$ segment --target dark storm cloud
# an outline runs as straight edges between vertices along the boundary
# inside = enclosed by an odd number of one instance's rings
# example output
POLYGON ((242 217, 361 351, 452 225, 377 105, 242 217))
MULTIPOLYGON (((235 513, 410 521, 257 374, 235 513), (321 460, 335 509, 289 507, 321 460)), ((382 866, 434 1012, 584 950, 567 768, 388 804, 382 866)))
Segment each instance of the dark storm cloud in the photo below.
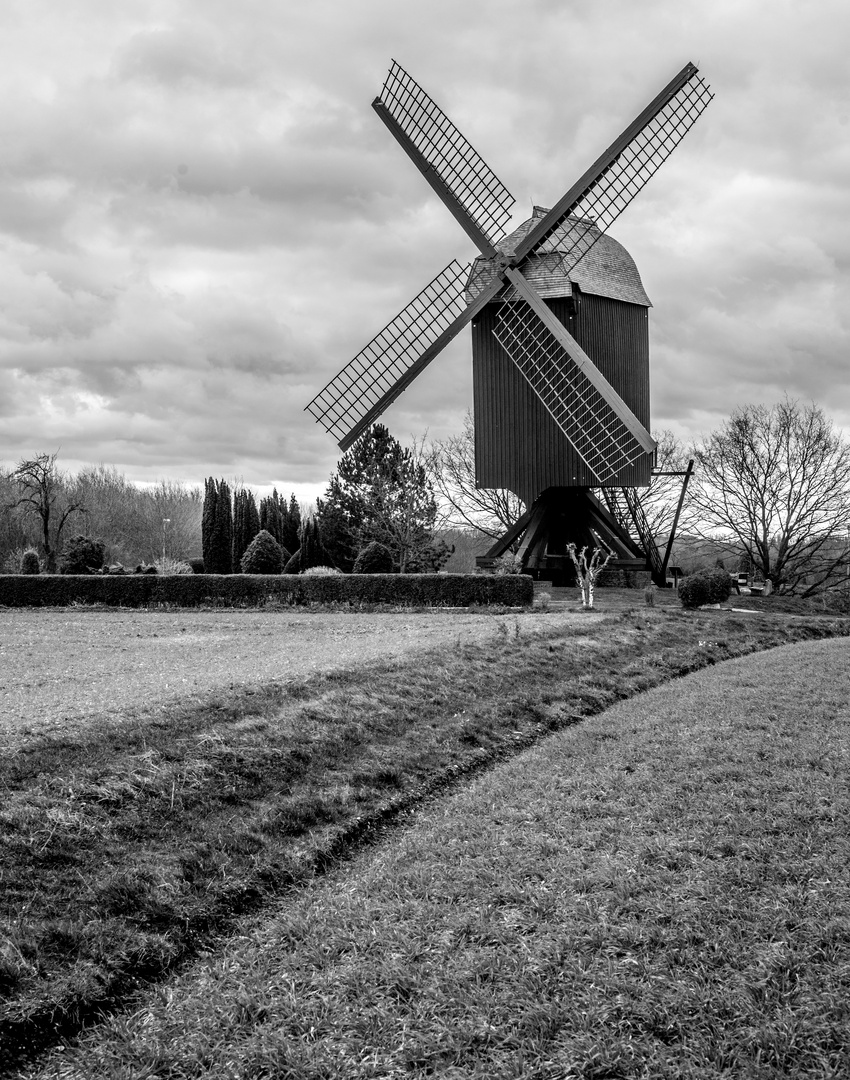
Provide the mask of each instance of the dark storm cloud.
MULTIPOLYGON (((310 5, 152 0, 141 13, 91 0, 33 1, 0 12, 3 166, 0 182, 0 461, 61 444, 66 464, 107 461, 137 479, 221 475, 308 492, 321 490, 338 452, 302 409, 318 388, 453 257, 472 258, 471 246, 369 109, 392 56, 408 67, 441 104, 517 197, 514 225, 527 216, 532 202, 551 204, 688 58, 700 64, 718 97, 675 154, 610 231, 632 251, 652 300, 653 420, 687 435, 711 427, 738 402, 774 400, 785 392, 819 401, 850 426, 847 295, 850 254, 850 103, 844 53, 850 19, 837 1, 796 7, 784 0, 693 4, 607 0, 590 6, 551 0, 400 3, 316 0, 310 5)), ((385 416, 399 437, 457 431, 471 396, 468 336, 462 334, 385 416)))

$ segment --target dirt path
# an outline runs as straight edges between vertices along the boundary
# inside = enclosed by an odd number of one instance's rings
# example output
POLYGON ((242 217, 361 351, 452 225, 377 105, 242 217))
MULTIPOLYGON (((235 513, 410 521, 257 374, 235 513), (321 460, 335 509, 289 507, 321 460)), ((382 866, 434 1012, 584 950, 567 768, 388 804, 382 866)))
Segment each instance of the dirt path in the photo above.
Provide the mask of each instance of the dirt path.
POLYGON ((96 611, 81 609, 7 609, 0 611, 0 736, 34 734, 64 728, 82 718, 240 684, 302 678, 315 672, 352 667, 393 656, 405 655, 441 644, 482 641, 504 632, 539 633, 554 621, 572 617, 559 612, 498 615, 458 612, 351 614, 232 611, 96 611))

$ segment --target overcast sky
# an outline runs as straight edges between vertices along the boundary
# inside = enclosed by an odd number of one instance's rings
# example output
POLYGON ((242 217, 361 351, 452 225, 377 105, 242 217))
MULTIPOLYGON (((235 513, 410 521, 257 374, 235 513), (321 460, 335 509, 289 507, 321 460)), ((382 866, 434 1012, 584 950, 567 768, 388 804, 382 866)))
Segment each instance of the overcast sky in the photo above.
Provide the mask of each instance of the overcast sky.
MULTIPOLYGON (((244 0, 5 0, 0 8, 0 464, 59 447, 61 465, 112 464, 134 481, 239 477, 257 490, 272 484, 307 499, 321 493, 338 456, 336 444, 302 409, 317 390, 453 257, 468 261, 477 253, 369 108, 394 57, 436 99, 516 197, 513 227, 529 216, 532 202, 551 205, 688 59, 698 65, 717 97, 658 174, 610 230, 633 254, 651 300, 652 425, 690 437, 711 430, 739 403, 772 402, 784 394, 819 403, 850 432, 850 74, 850 5, 846 1, 688 0, 244 0)), ((383 417, 398 438, 456 433, 472 398, 468 328, 383 417)))

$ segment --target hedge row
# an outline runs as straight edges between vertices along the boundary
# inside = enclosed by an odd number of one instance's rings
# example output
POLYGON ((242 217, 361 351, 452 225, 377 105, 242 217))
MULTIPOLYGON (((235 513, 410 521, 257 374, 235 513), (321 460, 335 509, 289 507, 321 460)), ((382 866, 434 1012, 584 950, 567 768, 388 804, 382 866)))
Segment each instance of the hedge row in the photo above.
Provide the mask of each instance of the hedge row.
POLYGON ((397 606, 427 605, 461 607, 476 605, 528 606, 532 602, 533 584, 530 576, 452 575, 448 574, 311 576, 265 575, 86 576, 68 575, 0 575, 0 606, 65 606, 75 603, 104 604, 113 606, 140 607, 165 603, 188 607, 203 605, 261 606, 272 600, 284 605, 335 604, 349 605, 382 604, 397 606))

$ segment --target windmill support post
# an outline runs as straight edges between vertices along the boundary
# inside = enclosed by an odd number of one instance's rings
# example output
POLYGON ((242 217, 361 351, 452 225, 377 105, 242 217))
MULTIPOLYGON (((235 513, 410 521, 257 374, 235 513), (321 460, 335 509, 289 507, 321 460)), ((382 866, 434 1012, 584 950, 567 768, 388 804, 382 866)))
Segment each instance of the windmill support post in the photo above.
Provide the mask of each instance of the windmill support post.
POLYGON ((664 584, 666 587, 666 574, 679 521, 687 490, 694 468, 694 459, 690 459, 687 468, 684 473, 675 473, 683 476, 683 483, 665 551, 662 566, 662 573, 664 580, 664 584))
POLYGON ((611 553, 610 568, 629 572, 646 571, 648 566, 646 553, 632 540, 628 533, 588 488, 549 488, 538 497, 526 514, 491 547, 486 554, 477 558, 476 563, 480 569, 491 569, 497 559, 522 535, 518 553, 525 571, 539 580, 551 580, 557 584, 569 583, 574 573, 573 561, 569 553, 570 544, 577 549, 603 548, 611 553))

